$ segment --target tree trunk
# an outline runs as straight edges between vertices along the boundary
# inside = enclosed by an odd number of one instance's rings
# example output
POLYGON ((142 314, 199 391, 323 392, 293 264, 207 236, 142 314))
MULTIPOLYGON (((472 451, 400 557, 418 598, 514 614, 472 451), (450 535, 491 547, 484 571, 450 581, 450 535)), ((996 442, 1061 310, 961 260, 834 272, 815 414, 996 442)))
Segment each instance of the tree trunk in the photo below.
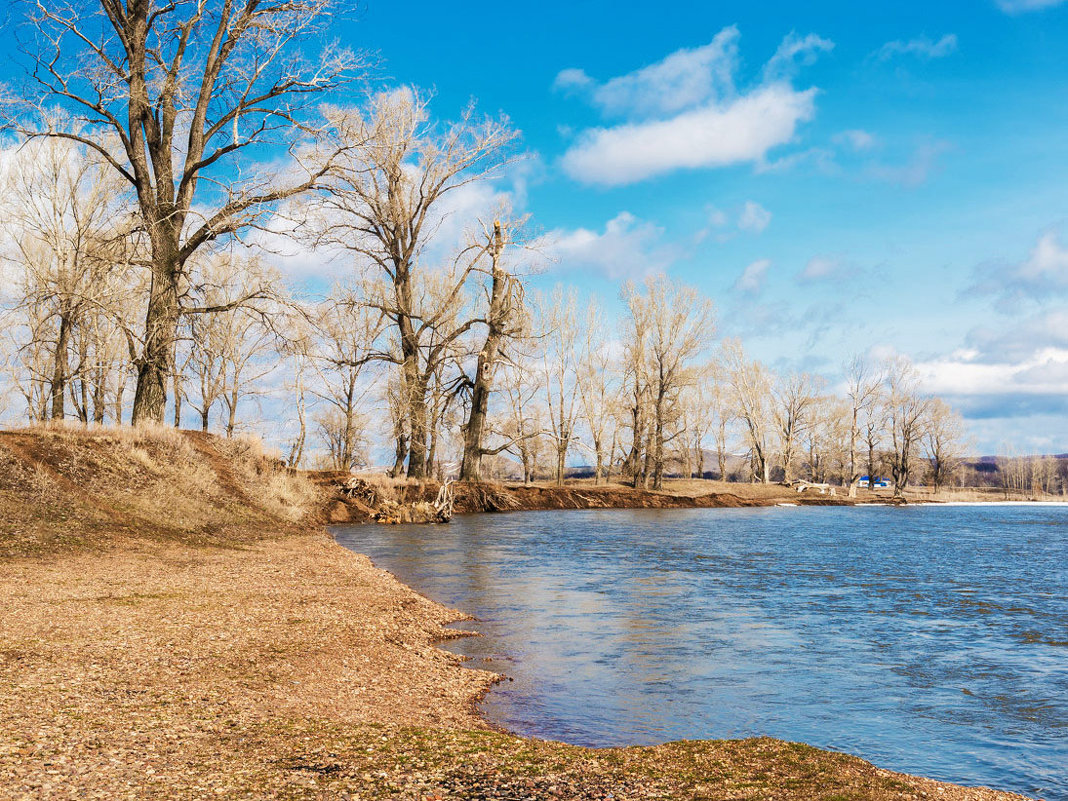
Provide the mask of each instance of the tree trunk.
POLYGON ((147 421, 163 423, 166 405, 166 382, 179 319, 179 295, 178 280, 180 268, 175 246, 168 258, 157 258, 154 267, 149 302, 146 315, 144 348, 139 364, 131 422, 135 425, 147 421))
POLYGON ((67 381, 70 322, 68 314, 61 314, 59 318, 59 327, 54 358, 54 367, 50 391, 51 397, 51 419, 56 420, 64 420, 65 408, 65 396, 67 381))
POLYGON ((426 396, 428 380, 419 374, 417 367, 413 360, 410 367, 406 364, 406 370, 411 370, 404 381, 409 393, 409 452, 407 477, 421 479, 426 477, 427 465, 427 411, 426 396))
POLYGON ((96 378, 93 390, 93 421, 98 424, 103 424, 105 416, 105 398, 107 374, 105 367, 101 364, 96 367, 96 378))
POLYGON ((388 475, 392 478, 396 478, 403 473, 405 460, 408 454, 408 438, 402 429, 397 436, 395 452, 395 459, 393 467, 388 471, 388 475))
POLYGON ((173 387, 174 405, 174 428, 181 429, 182 394, 181 389, 181 377, 177 369, 176 363, 172 382, 173 387))
POLYGON ((594 478, 595 486, 603 483, 604 471, 604 457, 601 438, 595 435, 593 439, 595 454, 595 474, 594 478))

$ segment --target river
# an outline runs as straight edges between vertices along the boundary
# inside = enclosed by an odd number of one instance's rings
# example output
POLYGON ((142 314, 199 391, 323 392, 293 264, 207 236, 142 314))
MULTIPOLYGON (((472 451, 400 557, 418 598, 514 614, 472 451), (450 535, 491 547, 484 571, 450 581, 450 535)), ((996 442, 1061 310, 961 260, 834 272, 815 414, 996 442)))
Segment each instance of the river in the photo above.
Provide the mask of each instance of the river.
POLYGON ((474 615, 479 622, 461 624, 484 635, 450 642, 445 646, 510 679, 493 688, 481 706, 487 717, 517 733, 591 746, 657 743, 677 739, 770 736, 856 754, 885 768, 959 783, 985 785, 1061 801, 1068 799, 1068 506, 822 507, 686 510, 597 510, 461 516, 446 526, 357 526, 333 528, 336 538, 434 600, 474 615))

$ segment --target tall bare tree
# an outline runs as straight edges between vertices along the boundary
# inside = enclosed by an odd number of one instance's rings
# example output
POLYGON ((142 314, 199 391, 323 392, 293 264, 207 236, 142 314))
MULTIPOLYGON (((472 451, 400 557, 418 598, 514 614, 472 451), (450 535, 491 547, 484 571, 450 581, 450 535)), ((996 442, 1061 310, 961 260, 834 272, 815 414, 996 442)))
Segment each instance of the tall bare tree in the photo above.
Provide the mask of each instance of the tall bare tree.
POLYGON ((963 419, 943 399, 935 398, 930 401, 927 408, 927 421, 923 435, 922 443, 923 451, 928 463, 928 472, 935 493, 950 480, 959 469, 963 461, 965 442, 963 419))
MULTIPOLYGON (((38 335, 48 335, 33 346, 46 346, 50 354, 49 417, 62 420, 70 383, 79 373, 71 364, 71 355, 80 355, 79 365, 89 372, 93 338, 91 328, 103 326, 100 318, 119 286, 108 273, 125 271, 119 255, 122 250, 120 242, 128 232, 122 228, 124 201, 123 188, 97 153, 75 142, 36 140, 27 142, 7 162, 1 182, 0 212, 6 224, 8 258, 16 262, 17 285, 21 304, 32 306, 38 335)), ((86 402, 82 402, 80 416, 88 417, 86 402)), ((92 377, 86 376, 86 393, 92 377)))
POLYGON ((581 404, 581 415, 590 434, 591 446, 594 457, 594 482, 599 485, 604 480, 606 469, 612 457, 612 448, 609 438, 609 432, 614 423, 617 401, 617 365, 604 338, 604 333, 607 328, 603 312, 591 297, 578 342, 576 382, 581 404))
POLYGON ((300 44, 323 29, 336 0, 222 0, 28 0, 28 22, 36 34, 31 84, 38 108, 56 102, 71 115, 72 125, 38 131, 23 123, 24 133, 73 140, 93 150, 131 185, 136 195, 139 221, 149 242, 147 264, 152 276, 139 355, 132 421, 162 420, 166 403, 166 383, 178 325, 188 261, 205 246, 253 226, 280 201, 315 188, 330 170, 331 160, 309 162, 298 155, 313 107, 322 94, 343 84, 360 62, 350 50, 328 46, 319 57, 305 57, 300 44), (257 168, 255 161, 270 147, 289 147, 293 169, 257 168))
POLYGON ((576 422, 578 410, 577 371, 575 346, 577 335, 577 293, 573 290, 566 292, 558 285, 549 298, 543 301, 541 323, 545 344, 542 362, 545 399, 548 412, 549 427, 545 434, 551 439, 555 455, 555 477, 557 485, 563 485, 568 453, 576 440, 576 422))
POLYGON ((325 409, 317 416, 320 432, 328 443, 335 468, 347 470, 356 465, 363 435, 362 404, 373 387, 360 382, 365 369, 373 361, 372 344, 382 332, 383 314, 370 308, 341 288, 335 288, 331 295, 321 304, 312 318, 316 343, 311 352, 311 361, 317 373, 318 381, 312 391, 322 402, 325 409))
POLYGON ((926 432, 927 420, 930 399, 919 392, 916 372, 907 359, 900 357, 888 362, 886 370, 886 414, 892 449, 889 456, 895 496, 901 496, 909 483, 917 456, 917 451, 926 432))
POLYGON ((744 426, 756 477, 766 484, 770 481, 770 435, 773 424, 773 416, 771 412, 773 376, 763 364, 748 359, 740 342, 736 340, 727 340, 723 342, 722 351, 726 380, 729 386, 734 415, 744 426))
POLYGON ((814 424, 813 413, 820 396, 820 380, 808 373, 790 373, 780 376, 772 391, 774 402, 772 406, 772 412, 779 441, 784 475, 783 480, 788 483, 792 480, 794 461, 797 455, 798 445, 810 427, 814 424))
MULTIPOLYGON (((862 356, 856 355, 851 360, 847 368, 847 397, 850 404, 851 422, 848 449, 848 475, 849 497, 855 498, 857 493, 857 484, 860 477, 858 453, 858 442, 862 435, 862 427, 870 423, 867 439, 870 443, 878 423, 878 417, 881 406, 882 391, 884 386, 884 376, 878 368, 862 356)), ((868 469, 869 487, 874 480, 874 443, 870 448, 868 469)))
POLYGON ((624 299, 634 319, 633 326, 637 331, 640 320, 648 324, 648 335, 643 338, 647 367, 650 419, 650 438, 647 448, 647 457, 650 467, 646 472, 651 477, 653 489, 662 489, 663 483, 667 444, 681 432, 677 425, 681 417, 680 396, 683 389, 691 385, 697 378, 695 359, 710 347, 713 333, 713 312, 711 302, 701 297, 695 288, 678 284, 663 276, 653 276, 648 279, 640 290, 629 284, 624 289, 624 299))
POLYGON ((517 277, 505 267, 505 251, 512 239, 515 224, 502 224, 500 220, 495 220, 492 229, 483 231, 482 249, 489 262, 488 279, 483 320, 485 334, 476 358, 475 377, 466 379, 471 389, 468 417, 463 427, 464 447, 459 479, 466 481, 478 481, 481 477, 482 456, 499 454, 509 448, 508 440, 493 448, 487 448, 484 441, 489 410, 489 400, 498 364, 509 357, 506 350, 509 343, 529 332, 529 322, 525 307, 525 295, 523 285, 517 277))
POLYGON ((428 445, 427 388, 439 361, 458 338, 476 322, 460 321, 446 336, 441 332, 444 319, 452 314, 478 261, 468 256, 463 264, 454 264, 430 309, 420 305, 421 281, 427 266, 420 261, 446 213, 446 199, 460 187, 495 175, 510 157, 510 148, 517 136, 505 119, 478 118, 470 106, 456 123, 438 127, 429 119, 427 98, 412 89, 375 94, 362 109, 335 109, 330 116, 340 142, 348 146, 333 172, 333 181, 310 225, 317 242, 345 248, 370 263, 374 277, 381 285, 368 300, 386 315, 395 329, 396 349, 381 349, 381 358, 399 363, 408 415, 408 476, 425 477, 428 445))

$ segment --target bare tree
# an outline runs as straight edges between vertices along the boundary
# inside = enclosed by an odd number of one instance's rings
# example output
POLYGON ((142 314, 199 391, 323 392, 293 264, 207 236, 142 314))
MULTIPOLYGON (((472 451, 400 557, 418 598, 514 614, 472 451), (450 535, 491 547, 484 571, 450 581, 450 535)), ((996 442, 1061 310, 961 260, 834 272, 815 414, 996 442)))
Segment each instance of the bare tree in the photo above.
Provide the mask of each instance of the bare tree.
POLYGON ((419 308, 421 258, 446 212, 444 201, 455 189, 496 174, 507 160, 516 135, 505 119, 477 119, 473 107, 467 109, 457 123, 439 128, 428 119, 428 99, 411 89, 374 95, 364 109, 336 109, 331 112, 332 123, 346 149, 333 172, 334 178, 313 221, 316 241, 347 249, 369 262, 381 284, 366 300, 385 314, 395 328, 397 349, 382 349, 379 357, 400 364, 408 418, 408 476, 425 477, 428 445, 427 390, 438 363, 454 342, 475 324, 474 320, 461 321, 446 334, 442 328, 444 318, 454 314, 468 278, 480 261, 467 253, 450 271, 431 308, 419 308), (430 347, 426 341, 436 332, 436 343, 430 347))
MULTIPOLYGON (((650 477, 643 465, 643 454, 648 451, 649 417, 651 386, 648 361, 646 355, 652 322, 647 306, 640 297, 635 297, 634 302, 628 304, 628 314, 623 324, 623 382, 624 390, 622 403, 627 419, 626 426, 631 432, 630 444, 623 461, 623 474, 631 479, 634 488, 644 485, 650 477)), ((624 298, 628 298, 628 289, 624 287, 624 298)))
POLYGON ((605 479, 606 460, 611 461, 611 448, 608 437, 609 428, 613 423, 616 400, 616 376, 617 366, 603 337, 606 326, 603 314, 595 300, 591 298, 580 337, 577 358, 576 382, 581 404, 581 415, 590 434, 592 449, 595 461, 594 482, 599 485, 605 479))
POLYGON ((575 346, 577 335, 577 296, 574 290, 566 292, 558 285, 546 303, 542 303, 542 328, 545 340, 543 360, 544 387, 549 423, 547 434, 551 439, 555 454, 555 478, 558 486, 564 483, 567 455, 576 438, 575 424, 578 410, 577 373, 575 346))
POLYGON ((510 342, 528 333, 529 325, 524 303, 525 297, 523 286, 517 277, 505 268, 505 251, 513 235, 515 224, 504 224, 495 219, 492 231, 484 231, 483 251, 489 259, 489 285, 484 318, 485 336, 477 355, 475 377, 466 381, 471 389, 468 417, 463 427, 464 446, 460 477, 463 481, 478 481, 481 477, 481 464, 483 456, 496 455, 506 450, 510 444, 507 440, 496 448, 487 448, 484 443, 489 407, 489 400, 498 363, 503 359, 509 359, 505 349, 510 342))
MULTIPOLYGON (((6 166, 0 210, 7 224, 9 258, 16 263, 19 304, 32 307, 35 335, 43 337, 34 343, 34 348, 45 347, 49 353, 49 414, 52 419, 63 419, 70 383, 79 373, 70 363, 72 354, 82 356, 78 363, 88 371, 94 338, 90 330, 79 331, 79 327, 103 326, 99 319, 117 285, 108 275, 115 267, 116 242, 126 234, 115 222, 123 218, 123 188, 113 177, 108 166, 92 151, 74 142, 28 141, 6 166)), ((86 377, 79 416, 87 419, 90 375, 86 377)))
POLYGON ((355 466, 360 457, 363 428, 361 405, 373 387, 361 383, 361 374, 373 359, 372 344, 381 333, 384 319, 381 313, 367 306, 340 288, 336 289, 319 307, 312 318, 315 342, 311 360, 319 379, 313 391, 327 408, 316 416, 320 432, 328 442, 335 469, 347 470, 355 466))
POLYGON ((508 450, 519 458, 522 468, 524 484, 529 484, 534 480, 537 469, 542 459, 543 432, 546 428, 538 399, 542 392, 540 380, 543 372, 521 363, 511 363, 504 372, 502 389, 507 401, 507 413, 502 432, 511 442, 508 450))
MULTIPOLYGON (((680 396, 683 389, 692 384, 696 377, 694 360, 709 346, 713 332, 713 312, 711 302, 701 297, 696 289, 675 283, 662 275, 648 278, 640 292, 629 284, 624 287, 624 299, 632 316, 648 323, 648 335, 643 339, 646 349, 651 436, 647 451, 653 488, 659 490, 663 486, 666 446, 680 431, 675 425, 681 417, 680 396)), ((634 321, 633 325, 636 331, 640 323, 634 321)))
POLYGON ((187 262, 203 247, 255 225, 277 202, 317 187, 332 165, 329 159, 309 167, 294 157, 292 171, 253 167, 263 147, 287 146, 296 158, 304 134, 311 134, 306 120, 319 95, 341 85, 360 61, 350 51, 329 46, 319 58, 305 58, 297 44, 322 29, 336 0, 290 0, 286 2, 175 0, 161 4, 152 0, 29 0, 29 22, 37 36, 32 76, 38 107, 57 102, 71 114, 74 125, 38 131, 22 125, 24 133, 73 140, 93 150, 133 187, 148 246, 151 283, 137 368, 133 421, 162 420, 166 403, 166 380, 178 325, 187 262))
POLYGON ((894 496, 898 497, 902 495, 910 480, 918 448, 926 431, 929 400, 918 391, 916 374, 910 363, 905 358, 897 358, 888 363, 886 371, 887 379, 886 413, 892 448, 889 457, 894 485, 894 496))
MULTIPOLYGON (((860 477, 858 455, 858 441, 861 436, 863 424, 876 422, 877 411, 881 404, 881 397, 885 376, 867 360, 860 356, 853 356, 847 368, 847 396, 850 404, 851 422, 848 447, 849 497, 855 498, 857 493, 857 483, 860 477)), ((873 463, 874 443, 869 449, 869 486, 874 482, 873 463)), ((866 439, 870 442, 875 432, 869 427, 866 439)))
POLYGON ((820 381, 808 373, 791 373, 780 377, 773 389, 773 401, 772 412, 779 441, 784 474, 783 480, 788 483, 792 480, 792 469, 799 441, 813 424, 813 411, 820 395, 820 381))
POLYGON ((952 409, 942 399, 931 399, 927 409, 927 419, 922 441, 923 450, 928 463, 928 469, 933 489, 937 493, 942 486, 946 484, 959 469, 963 460, 965 442, 963 421, 959 414, 952 409))
POLYGON ((730 389, 734 415, 744 426, 756 476, 764 483, 770 482, 770 448, 769 437, 773 422, 771 407, 773 382, 771 372, 759 362, 749 361, 739 341, 735 340, 725 340, 722 349, 726 380, 730 389))

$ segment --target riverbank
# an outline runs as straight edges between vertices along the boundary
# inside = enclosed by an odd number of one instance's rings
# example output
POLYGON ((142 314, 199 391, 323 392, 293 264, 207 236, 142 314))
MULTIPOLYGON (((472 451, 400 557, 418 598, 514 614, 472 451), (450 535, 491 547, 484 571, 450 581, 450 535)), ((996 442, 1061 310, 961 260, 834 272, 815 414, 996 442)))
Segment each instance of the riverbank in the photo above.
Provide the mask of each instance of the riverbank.
POLYGON ((1020 798, 990 790, 962 788, 884 771, 856 758, 767 739, 673 743, 654 747, 593 750, 522 738, 490 729, 473 705, 496 677, 468 669, 434 643, 457 632, 442 627, 461 616, 419 595, 324 535, 316 510, 323 497, 250 447, 163 431, 118 436, 61 431, 0 435, 0 717, 0 796, 16 798, 187 798, 604 799, 608 798, 951 799, 985 801, 1020 798))
MULTIPOLYGON (((456 483, 451 485, 455 513, 465 514, 576 509, 682 509, 759 507, 786 504, 811 506, 852 505, 854 501, 845 496, 809 490, 803 493, 785 485, 735 484, 706 481, 672 481, 661 491, 652 491, 616 483, 596 485, 591 481, 570 481, 562 486, 548 484, 456 483)), ((324 472, 312 474, 312 478, 328 496, 327 515, 331 523, 360 523, 374 519, 384 499, 391 506, 433 502, 441 486, 437 481, 410 482, 402 479, 392 480, 379 476, 357 479, 358 490, 346 491, 343 485, 353 482, 348 474, 324 472)), ((864 492, 860 500, 895 502, 889 494, 864 492)))

